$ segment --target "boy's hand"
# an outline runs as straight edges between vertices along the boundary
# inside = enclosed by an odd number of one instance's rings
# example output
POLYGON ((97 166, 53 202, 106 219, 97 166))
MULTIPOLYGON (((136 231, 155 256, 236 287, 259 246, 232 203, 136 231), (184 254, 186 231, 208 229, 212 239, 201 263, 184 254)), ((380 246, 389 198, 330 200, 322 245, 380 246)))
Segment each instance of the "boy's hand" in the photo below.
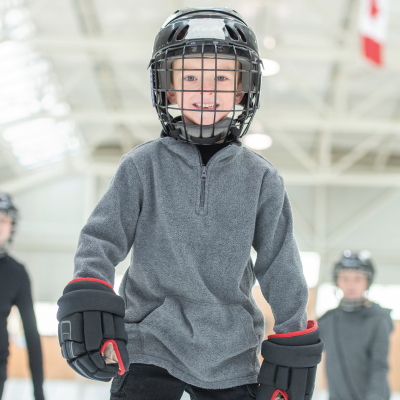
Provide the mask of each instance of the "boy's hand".
POLYGON ((58 301, 59 309, 57 316, 59 323, 59 340, 63 357, 67 359, 68 364, 78 373, 87 378, 107 382, 118 374, 122 375, 129 366, 129 358, 126 347, 128 340, 125 330, 123 318, 124 314, 124 302, 119 296, 115 294, 111 286, 98 280, 84 280, 72 281, 64 290, 64 294, 58 301))
POLYGON ((261 354, 264 358, 258 379, 260 386, 257 395, 257 400, 276 400, 282 398, 286 400, 311 400, 314 389, 316 368, 321 359, 324 344, 319 337, 318 327, 316 321, 309 321, 305 331, 274 335, 269 336, 267 340, 263 342, 261 354))
POLYGON ((119 364, 118 361, 118 359, 112 343, 108 343, 105 348, 103 353, 102 354, 107 365, 108 364, 115 364, 115 363, 119 364))

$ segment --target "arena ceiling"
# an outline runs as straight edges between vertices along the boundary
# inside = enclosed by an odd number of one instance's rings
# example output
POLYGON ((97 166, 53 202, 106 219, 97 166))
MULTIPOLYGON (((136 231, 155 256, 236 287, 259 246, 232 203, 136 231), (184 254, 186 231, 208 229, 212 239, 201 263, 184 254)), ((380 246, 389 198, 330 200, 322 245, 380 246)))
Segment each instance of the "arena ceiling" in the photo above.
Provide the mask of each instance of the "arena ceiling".
MULTIPOLYGON (((192 1, 154 1, 146 3, 126 0, 0 0, 0 25, 1 85, 6 89, 0 97, 0 118, 1 144, 0 180, 6 181, 44 172, 43 169, 84 168, 86 164, 101 163, 100 171, 107 172, 108 161, 114 163, 122 155, 136 145, 159 135, 160 126, 151 104, 147 66, 150 58, 153 39, 167 15, 179 8, 199 5, 192 1), (53 144, 54 157, 44 147, 52 147, 51 134, 43 135, 46 130, 59 133, 62 142, 53 144), (37 160, 27 155, 39 141, 37 160), (18 134, 27 146, 18 152, 22 144, 12 142, 18 134)), ((287 181, 317 185, 332 184, 400 186, 400 91, 400 34, 400 2, 392 1, 384 68, 377 68, 362 59, 359 50, 358 22, 359 0, 338 0, 332 3, 322 0, 272 1, 222 2, 240 12, 257 33, 262 57, 279 61, 282 70, 276 75, 263 78, 262 106, 257 115, 253 131, 264 132, 272 137, 274 145, 263 153, 284 172, 287 181), (267 49, 264 43, 267 36, 275 39, 275 47, 267 49)))

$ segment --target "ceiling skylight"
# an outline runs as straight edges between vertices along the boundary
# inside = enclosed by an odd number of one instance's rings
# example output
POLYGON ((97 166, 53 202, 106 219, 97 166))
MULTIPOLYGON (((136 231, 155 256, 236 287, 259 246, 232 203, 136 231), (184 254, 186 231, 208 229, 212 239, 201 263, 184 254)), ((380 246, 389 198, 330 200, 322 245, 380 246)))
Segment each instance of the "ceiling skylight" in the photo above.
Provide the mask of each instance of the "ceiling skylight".
POLYGON ((62 159, 67 155, 77 154, 79 150, 79 142, 75 133, 76 129, 73 122, 58 120, 70 113, 70 106, 62 98, 60 88, 50 62, 39 53, 33 50, 28 44, 16 41, 27 38, 34 32, 35 28, 30 19, 29 11, 25 6, 24 0, 16 0, 12 2, 0 3, 0 11, 3 15, 3 23, 0 27, 0 133, 10 145, 10 149, 20 164, 27 168, 33 168, 62 159))
POLYGON ((0 64, 0 124, 9 123, 21 119, 30 117, 40 113, 46 113, 53 114, 53 109, 56 113, 60 108, 60 104, 64 104, 61 100, 52 78, 51 67, 49 63, 37 53, 33 52, 31 48, 26 44, 9 41, 0 44, 0 58, 2 61, 0 64))
POLYGON ((35 26, 31 20, 29 11, 25 5, 25 0, 15 0, 9 1, 0 1, 0 13, 2 17, 0 23, 0 39, 2 42, 5 38, 13 40, 18 40, 23 39, 32 34, 35 30, 35 26))
POLYGON ((51 162, 59 161, 67 155, 76 155, 79 151, 79 141, 75 134, 75 124, 71 121, 58 121, 52 118, 40 118, 8 128, 3 131, 3 137, 10 145, 13 153, 21 165, 28 168, 35 168, 51 162))

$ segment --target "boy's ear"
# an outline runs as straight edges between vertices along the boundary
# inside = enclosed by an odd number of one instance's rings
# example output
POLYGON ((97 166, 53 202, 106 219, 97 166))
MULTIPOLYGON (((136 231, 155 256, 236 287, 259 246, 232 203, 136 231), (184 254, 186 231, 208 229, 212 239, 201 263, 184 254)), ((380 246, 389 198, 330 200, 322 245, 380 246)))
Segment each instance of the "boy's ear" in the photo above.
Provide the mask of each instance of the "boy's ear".
MULTIPOLYGON (((169 101, 171 104, 175 104, 177 103, 177 99, 176 96, 177 92, 173 92, 167 91, 167 97, 169 101)), ((171 83, 170 87, 171 91, 173 89, 173 85, 171 83)))
MULTIPOLYGON (((235 103, 238 104, 241 102, 245 94, 246 93, 237 93, 235 99, 235 103)), ((242 86, 241 81, 238 85, 237 90, 241 91, 242 90, 242 86)))

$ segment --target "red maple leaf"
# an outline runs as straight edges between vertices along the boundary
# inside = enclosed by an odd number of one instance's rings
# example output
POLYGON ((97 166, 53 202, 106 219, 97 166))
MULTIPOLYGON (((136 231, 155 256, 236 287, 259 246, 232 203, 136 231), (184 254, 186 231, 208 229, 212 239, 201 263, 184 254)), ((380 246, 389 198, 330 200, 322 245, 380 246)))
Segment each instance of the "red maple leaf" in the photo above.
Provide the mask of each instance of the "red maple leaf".
POLYGON ((372 18, 375 18, 377 15, 379 11, 378 6, 377 8, 376 0, 371 0, 370 7, 370 13, 372 18))

